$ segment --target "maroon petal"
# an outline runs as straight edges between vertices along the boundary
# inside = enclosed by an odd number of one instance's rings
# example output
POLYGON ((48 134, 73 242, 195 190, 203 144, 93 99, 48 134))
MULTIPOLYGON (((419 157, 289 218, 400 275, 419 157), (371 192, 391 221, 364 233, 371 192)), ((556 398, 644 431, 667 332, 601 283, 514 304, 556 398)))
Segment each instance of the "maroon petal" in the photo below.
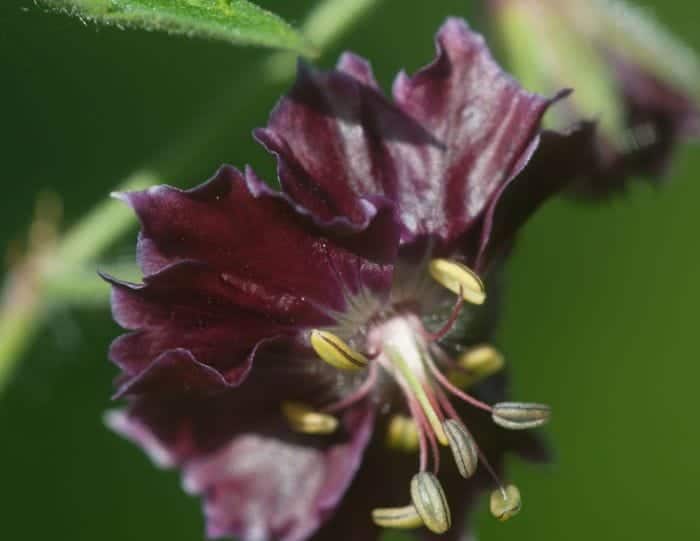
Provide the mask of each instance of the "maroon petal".
MULTIPOLYGON (((316 438, 314 446, 290 433, 280 425, 277 417, 258 417, 254 431, 242 431, 234 435, 227 443, 208 453, 196 454, 178 464, 182 467, 185 488, 191 493, 203 495, 208 537, 236 536, 244 541, 263 539, 277 539, 281 541, 300 541, 309 537, 331 516, 355 475, 372 432, 374 416, 372 407, 366 402, 356 406, 344 415, 341 436, 316 438)), ((168 466, 177 463, 180 450, 172 447, 173 442, 182 442, 182 438, 177 438, 168 444, 156 436, 138 414, 118 412, 107 419, 111 427, 141 445, 162 465, 168 466)))
POLYGON ((382 194, 396 201, 405 189, 400 175, 404 164, 396 162, 395 148, 404 144, 417 148, 426 145, 441 146, 425 129, 388 102, 379 91, 368 64, 363 59, 347 53, 342 56, 337 70, 323 73, 303 64, 299 65, 297 79, 289 94, 279 102, 271 115, 268 128, 255 130, 255 138, 277 157, 279 178, 283 188, 295 201, 323 220, 327 220, 339 215, 348 217, 352 223, 361 224, 366 221, 366 213, 357 197, 382 194))
POLYGON ((367 62, 350 55, 343 55, 336 71, 321 73, 302 67, 292 92, 278 104, 266 129, 256 131, 256 137, 278 158, 278 172, 284 190, 300 204, 322 218, 341 214, 360 224, 363 216, 352 196, 380 194, 390 198, 397 204, 403 226, 402 243, 420 236, 436 236, 449 243, 471 226, 503 186, 523 167, 535 146, 541 117, 551 101, 524 91, 498 67, 491 57, 481 37, 471 32, 462 20, 449 19, 437 35, 437 60, 411 78, 401 73, 394 84, 395 107, 381 96, 367 62))
POLYGON ((462 250, 466 253, 474 253, 470 247, 475 241, 479 243, 478 257, 474 263, 470 262, 478 272, 483 272, 492 260, 508 249, 520 228, 542 203, 568 187, 588 171, 596 160, 594 148, 596 137, 595 125, 591 123, 582 123, 571 130, 568 134, 546 131, 541 134, 541 142, 527 166, 512 182, 504 185, 487 209, 477 237, 476 232, 462 240, 468 246, 462 250))
POLYGON ((109 355, 126 373, 119 394, 149 389, 199 388, 205 382, 215 383, 217 379, 202 374, 203 366, 214 368, 232 385, 239 383, 249 369, 256 348, 277 338, 300 339, 308 328, 331 325, 353 306, 350 298, 369 291, 379 306, 388 293, 398 241, 398 229, 391 204, 378 198, 362 200, 368 222, 360 227, 341 219, 320 223, 296 207, 287 197, 269 189, 248 170, 246 177, 231 167, 223 167, 211 181, 190 191, 159 187, 122 196, 135 208, 142 224, 139 247, 140 259, 147 274, 141 286, 105 277, 113 286, 112 308, 116 322, 134 332, 116 339, 109 355), (175 373, 195 378, 177 383, 175 373), (156 383, 157 376, 164 376, 163 384, 156 383), (160 356, 172 350, 179 352, 174 355, 160 356), (192 353, 191 360, 181 350, 192 353))

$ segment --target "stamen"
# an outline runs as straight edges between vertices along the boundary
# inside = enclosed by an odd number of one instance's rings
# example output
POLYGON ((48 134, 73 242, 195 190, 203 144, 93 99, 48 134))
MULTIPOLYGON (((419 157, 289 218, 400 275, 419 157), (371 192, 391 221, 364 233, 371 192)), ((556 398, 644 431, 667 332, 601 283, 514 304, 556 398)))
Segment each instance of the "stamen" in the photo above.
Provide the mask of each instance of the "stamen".
POLYGON ((509 485, 506 487, 495 490, 491 493, 490 502, 490 510, 493 516, 500 521, 505 521, 516 515, 521 510, 522 504, 519 489, 514 485, 509 485))
POLYGON ((378 369, 378 365, 373 363, 368 367, 368 374, 366 378, 357 388, 341 399, 336 402, 323 407, 322 411, 326 413, 335 413, 348 407, 365 398, 374 387, 377 381, 378 369))
POLYGON ((427 333, 426 338, 431 341, 434 342, 438 341, 445 337, 453 328, 458 318, 464 303, 464 298, 462 294, 463 288, 460 286, 460 292, 457 301, 453 307, 450 316, 443 326, 435 333, 427 333))
POLYGON ((439 283, 456 294, 461 296, 468 302, 478 305, 483 304, 486 298, 486 293, 484 285, 480 278, 470 269, 463 264, 445 259, 433 259, 428 266, 429 274, 439 283))
POLYGON ((424 356, 425 361, 434 377, 442 384, 444 388, 457 397, 474 406, 490 413, 492 412, 492 407, 485 403, 480 401, 473 397, 465 393, 456 387, 443 375, 435 364, 430 355, 426 353, 424 356))
POLYGON ((456 368, 450 371, 447 376, 450 381, 457 386, 463 388, 467 388, 484 379, 502 370, 504 366, 504 359, 501 353, 490 345, 486 344, 474 347, 462 353, 456 360, 456 368))
POLYGON ((283 414, 289 423, 292 429, 298 432, 306 434, 331 434, 338 428, 338 420, 333 416, 317 412, 311 408, 304 404, 296 402, 283 402, 281 408, 283 414))
POLYGON ((435 410, 422 385, 413 372, 405 363, 400 353, 393 347, 388 346, 385 348, 390 360, 400 373, 410 390, 418 401, 435 435, 442 445, 448 445, 449 443, 445 434, 439 417, 435 410))
POLYGON ((354 350, 345 342, 341 338, 334 334, 326 331, 316 329, 311 332, 310 337, 310 342, 315 352, 322 360, 338 369, 348 371, 356 371, 365 368, 369 361, 365 356, 354 350))
POLYGON ((464 425, 460 422, 454 419, 450 419, 445 422, 444 428, 449 440, 454 459, 461 476, 468 480, 476 471, 478 463, 478 452, 473 438, 464 425))
POLYGON ((404 507, 388 508, 379 508, 372 510, 372 518, 375 524, 381 527, 388 528, 411 529, 420 527, 424 525, 423 519, 420 516, 413 505, 409 505, 404 507))
POLYGON ((387 431, 386 445, 392 449, 405 452, 414 452, 419 449, 420 439, 419 429, 416 423, 412 418, 402 415, 394 415, 390 420, 387 431))
POLYGON ((422 472, 415 475, 411 482, 411 496, 413 505, 427 528, 433 532, 439 534, 446 532, 451 527, 451 518, 450 511, 443 488, 437 478, 433 475, 427 472, 422 472))
POLYGON ((551 408, 545 404, 510 402, 505 402, 493 405, 492 418, 495 423, 505 428, 515 430, 520 430, 533 428, 541 426, 548 422, 551 416, 551 408))
MULTIPOLYGON (((503 487, 502 483, 499 477, 485 455, 481 450, 476 442, 474 440, 474 445, 476 449, 479 461, 481 464, 492 478, 497 486, 501 488, 503 487)), ((442 408, 454 419, 460 419, 458 414, 443 392, 441 388, 436 388, 436 394, 440 402, 442 408)))
POLYGON ((418 429, 419 439, 419 471, 426 471, 428 458, 428 435, 430 432, 430 428, 424 415, 419 406, 413 398, 410 395, 407 388, 405 388, 405 384, 399 383, 406 396, 407 404, 416 423, 418 429))

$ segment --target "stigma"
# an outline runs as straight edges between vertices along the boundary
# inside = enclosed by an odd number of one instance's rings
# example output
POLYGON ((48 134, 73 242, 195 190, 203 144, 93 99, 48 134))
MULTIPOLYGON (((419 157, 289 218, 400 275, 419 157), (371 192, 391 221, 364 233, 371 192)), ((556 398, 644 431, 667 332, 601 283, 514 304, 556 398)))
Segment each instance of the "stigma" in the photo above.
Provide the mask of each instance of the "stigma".
POLYGON ((285 404, 282 411, 293 429, 312 435, 331 434, 337 427, 336 413, 367 397, 376 390, 379 373, 383 374, 382 380, 393 379, 403 398, 403 408, 390 417, 385 442, 390 448, 418 454, 418 471, 407 485, 407 505, 377 508, 372 513, 372 519, 378 526, 403 529, 425 527, 437 535, 448 531, 451 524, 449 504, 439 479, 441 448, 449 448, 459 474, 468 482, 480 466, 491 475, 497 488, 491 496, 491 512, 498 520, 506 520, 517 513, 521 505, 520 494, 516 486, 502 483, 453 405, 453 401, 464 402, 488 415, 495 424, 509 430, 531 429, 545 424, 550 418, 549 407, 542 404, 519 402, 504 402, 493 405, 482 402, 466 392, 468 387, 500 370, 504 364, 503 356, 489 344, 481 344, 461 352, 458 358, 452 359, 440 346, 441 339, 451 331, 465 303, 480 305, 486 301, 486 289, 479 276, 463 264, 445 259, 433 259, 423 269, 434 281, 456 295, 451 315, 438 332, 431 332, 423 326, 423 314, 403 306, 390 306, 363 329, 361 341, 355 336, 340 336, 327 329, 310 330, 309 343, 319 359, 339 370, 366 373, 366 379, 340 401, 322 407, 317 411, 300 404, 285 404), (362 344, 362 352, 348 345, 362 344))

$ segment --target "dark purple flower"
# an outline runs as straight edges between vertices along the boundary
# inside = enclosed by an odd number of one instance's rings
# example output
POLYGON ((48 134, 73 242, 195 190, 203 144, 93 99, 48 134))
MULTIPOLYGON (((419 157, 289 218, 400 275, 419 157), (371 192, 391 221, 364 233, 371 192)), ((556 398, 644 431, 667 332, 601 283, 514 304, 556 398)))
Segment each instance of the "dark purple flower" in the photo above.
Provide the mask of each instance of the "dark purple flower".
POLYGON ((572 189, 582 195, 599 197, 623 190, 634 175, 660 179, 667 170, 674 151, 679 143, 700 138, 700 65, 693 54, 645 14, 618 0, 489 0, 493 19, 500 32, 514 70, 527 87, 546 92, 564 85, 574 88, 574 95, 547 120, 559 128, 584 120, 597 122, 597 135, 589 137, 587 167, 580 170, 572 189))
MULTIPOLYGON (((550 414, 544 405, 505 402, 504 376, 494 374, 502 364, 501 356, 488 344, 495 322, 498 264, 520 224, 563 181, 546 164, 562 165, 554 154, 567 137, 546 133, 547 144, 537 153, 540 119, 552 101, 524 91, 493 62, 480 36, 471 33, 463 21, 450 19, 437 34, 437 60, 411 77, 400 74, 394 85, 394 104, 381 95, 366 61, 346 53, 335 71, 320 73, 302 65, 294 88, 277 106, 267 127, 255 135, 277 157, 282 193, 268 188, 249 168, 242 172, 226 165, 208 182, 187 192, 165 186, 121 195, 141 219, 137 256, 145 276, 141 285, 113 280, 113 314, 119 325, 131 331, 114 341, 109 356, 121 369, 116 396, 130 400, 127 409, 108 414, 108 425, 145 448, 159 465, 182 468, 186 490, 204 497, 208 536, 235 536, 244 540, 375 539, 380 525, 426 525, 436 533, 449 527, 448 502, 457 512, 447 538, 459 538, 464 512, 483 489, 496 483, 507 450, 535 460, 546 456, 536 438, 507 429, 540 426, 550 414), (489 302, 482 307, 486 294, 481 277, 489 282, 489 302)), ((504 519, 520 507, 513 488, 495 492, 493 508, 504 519)))

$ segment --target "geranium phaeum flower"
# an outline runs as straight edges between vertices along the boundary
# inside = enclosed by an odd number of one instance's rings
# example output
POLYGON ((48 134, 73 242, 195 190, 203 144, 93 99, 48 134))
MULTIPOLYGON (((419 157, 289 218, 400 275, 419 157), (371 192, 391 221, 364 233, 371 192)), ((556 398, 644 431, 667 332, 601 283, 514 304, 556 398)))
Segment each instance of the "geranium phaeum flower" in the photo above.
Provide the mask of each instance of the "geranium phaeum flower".
MULTIPOLYGON (((498 370, 502 358, 486 342, 493 330, 494 304, 486 301, 485 279, 493 296, 499 259, 521 221, 561 182, 540 174, 564 137, 547 133, 548 145, 527 165, 538 144, 540 119, 552 101, 524 91, 493 62, 482 40, 458 20, 448 20, 437 35, 437 60, 411 77, 400 74, 394 86, 394 104, 382 96, 365 61, 346 53, 335 70, 322 74, 302 65, 296 85, 274 110, 269 125, 255 135, 277 157, 282 193, 269 189, 249 168, 242 172, 226 165, 207 183, 188 191, 163 186, 119 196, 132 206, 142 223, 137 254, 145 276, 142 285, 112 279, 114 319, 130 332, 114 341, 109 356, 122 369, 116 397, 128 397, 128 409, 108 414, 109 425, 145 448, 159 465, 181 467, 186 490, 203 496, 209 536, 237 536, 244 540, 375 539, 380 526, 419 527, 458 538, 462 528, 450 523, 449 506, 456 508, 455 523, 484 487, 497 485, 504 453, 511 450, 534 460, 545 456, 536 439, 508 429, 537 427, 549 417, 546 405, 504 402, 503 376, 495 376, 474 387, 473 382, 498 370)), ((516 488, 503 486, 492 495, 492 511, 503 520, 520 508, 516 488)))
POLYGON ((559 128, 583 120, 597 122, 597 134, 589 139, 588 166, 580 171, 574 189, 584 195, 603 196, 624 189, 632 175, 660 178, 665 173, 678 142, 700 139, 700 64, 693 53, 645 14, 620 0, 489 0, 493 20, 499 29, 514 70, 528 88, 546 92, 564 85, 575 88, 573 96, 548 119, 559 128))

